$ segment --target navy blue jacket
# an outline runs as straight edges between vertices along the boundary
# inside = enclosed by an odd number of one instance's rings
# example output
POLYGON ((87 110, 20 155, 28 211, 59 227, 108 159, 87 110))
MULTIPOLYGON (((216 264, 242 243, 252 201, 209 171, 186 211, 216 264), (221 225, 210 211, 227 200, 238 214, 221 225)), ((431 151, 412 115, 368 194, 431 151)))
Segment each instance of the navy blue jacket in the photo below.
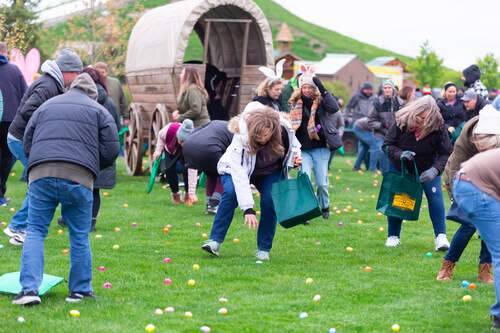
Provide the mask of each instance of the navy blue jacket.
POLYGON ((4 56, 0 54, 0 118, 2 122, 11 122, 13 120, 20 102, 27 88, 27 85, 21 72, 16 65, 8 63, 8 59, 4 56))
POLYGON ((39 164, 49 162, 64 162, 73 163, 86 168, 96 177, 100 170, 113 165, 119 151, 119 144, 116 125, 114 119, 106 109, 88 97, 84 92, 77 88, 73 88, 69 92, 53 98, 41 105, 31 118, 26 129, 23 142, 25 152, 28 158, 28 172, 33 167, 39 164))

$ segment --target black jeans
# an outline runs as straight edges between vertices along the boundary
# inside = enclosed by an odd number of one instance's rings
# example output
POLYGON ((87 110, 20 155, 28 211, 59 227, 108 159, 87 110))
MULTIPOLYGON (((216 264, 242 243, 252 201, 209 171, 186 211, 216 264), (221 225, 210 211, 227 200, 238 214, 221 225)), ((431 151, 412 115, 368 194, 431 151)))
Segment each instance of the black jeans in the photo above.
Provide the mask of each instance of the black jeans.
MULTIPOLYGON (((476 232, 476 228, 471 224, 463 223, 456 232, 452 239, 449 250, 444 259, 454 262, 458 262, 469 241, 476 232)), ((492 263, 491 255, 485 243, 481 239, 481 246, 479 258, 481 264, 486 263, 492 263)))
POLYGON ((11 123, 12 122, 0 122, 0 197, 5 197, 7 179, 16 160, 15 159, 9 149, 7 142, 8 129, 11 123))
POLYGON ((94 223, 96 220, 100 209, 101 201, 99 189, 94 188, 93 192, 93 196, 92 215, 92 219, 94 223))

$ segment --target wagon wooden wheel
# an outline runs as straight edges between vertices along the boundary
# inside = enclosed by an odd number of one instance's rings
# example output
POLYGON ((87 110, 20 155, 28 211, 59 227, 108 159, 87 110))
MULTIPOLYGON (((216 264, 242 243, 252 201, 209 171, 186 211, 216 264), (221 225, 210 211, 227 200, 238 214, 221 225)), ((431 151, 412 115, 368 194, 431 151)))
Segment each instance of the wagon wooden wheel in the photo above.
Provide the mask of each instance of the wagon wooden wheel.
POLYGON ((157 104, 155 109, 152 115, 151 122, 149 128, 149 134, 148 139, 149 145, 148 144, 149 167, 150 172, 154 163, 153 158, 153 154, 156 148, 157 140, 160 130, 169 122, 168 117, 168 112, 166 106, 163 104, 157 104))
POLYGON ((143 140, 144 141, 143 129, 141 121, 141 108, 133 103, 130 108, 130 117, 129 130, 125 136, 125 158, 127 170, 128 173, 135 176, 141 174, 142 170, 143 140))

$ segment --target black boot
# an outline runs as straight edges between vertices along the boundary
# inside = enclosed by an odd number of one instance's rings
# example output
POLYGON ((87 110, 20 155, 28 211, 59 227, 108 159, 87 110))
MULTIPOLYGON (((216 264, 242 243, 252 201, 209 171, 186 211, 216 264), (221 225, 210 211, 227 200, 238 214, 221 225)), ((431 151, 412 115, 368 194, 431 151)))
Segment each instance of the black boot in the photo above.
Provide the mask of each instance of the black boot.
POLYGON ((493 316, 491 316, 492 322, 492 330, 496 330, 494 331, 500 330, 500 317, 496 316, 491 315, 493 316))
POLYGON ((96 232, 96 219, 92 219, 92 222, 90 232, 96 232))
POLYGON ((62 228, 66 228, 66 225, 62 217, 59 217, 57 221, 58 225, 62 228))
POLYGON ((329 219, 330 213, 330 212, 329 208, 326 208, 322 209, 322 215, 323 219, 329 219))

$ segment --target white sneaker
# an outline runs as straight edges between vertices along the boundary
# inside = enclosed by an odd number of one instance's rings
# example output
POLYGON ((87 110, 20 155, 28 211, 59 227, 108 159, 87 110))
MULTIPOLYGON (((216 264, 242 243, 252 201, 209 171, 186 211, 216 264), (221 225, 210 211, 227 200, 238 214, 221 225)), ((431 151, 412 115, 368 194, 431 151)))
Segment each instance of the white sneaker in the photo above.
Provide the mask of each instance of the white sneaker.
POLYGON ((9 238, 14 237, 17 233, 16 231, 7 226, 7 227, 3 229, 4 234, 6 234, 9 238))
POLYGON ((449 249, 450 245, 449 240, 448 242, 446 234, 440 233, 435 239, 435 251, 445 251, 449 249))
POLYGON ((268 251, 264 251, 258 250, 255 255, 257 259, 261 261, 265 261, 270 259, 268 251))
POLYGON ((25 239, 26 235, 24 234, 18 234, 13 237, 9 239, 9 243, 12 245, 17 246, 23 246, 25 239))
POLYGON ((387 247, 396 247, 400 245, 400 238, 397 236, 391 236, 387 238, 385 245, 387 247))
POLYGON ((14 230, 9 227, 7 227, 2 231, 9 237, 10 237, 9 243, 13 245, 19 246, 23 245, 24 241, 25 241, 26 233, 22 231, 18 231, 14 230))
POLYGON ((221 244, 213 240, 207 240, 202 246, 201 248, 211 254, 216 255, 214 256, 219 256, 219 252, 220 246, 221 244))

